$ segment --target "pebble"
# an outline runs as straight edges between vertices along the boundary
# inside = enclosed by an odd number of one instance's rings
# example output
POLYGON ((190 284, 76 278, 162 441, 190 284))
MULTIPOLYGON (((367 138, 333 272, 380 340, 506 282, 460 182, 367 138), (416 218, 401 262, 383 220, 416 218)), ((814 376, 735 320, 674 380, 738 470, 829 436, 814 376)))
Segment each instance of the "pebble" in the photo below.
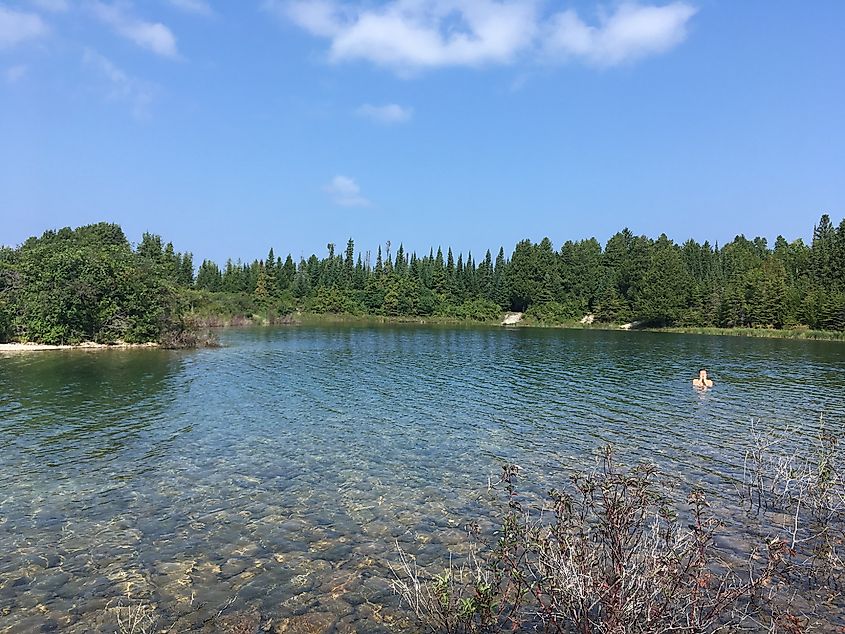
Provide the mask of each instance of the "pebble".
POLYGON ((247 560, 231 558, 226 561, 221 567, 220 576, 224 580, 241 574, 248 568, 249 564, 247 560))
POLYGON ((284 619, 276 623, 273 630, 274 634, 327 634, 333 630, 336 622, 335 616, 325 613, 312 612, 284 619))

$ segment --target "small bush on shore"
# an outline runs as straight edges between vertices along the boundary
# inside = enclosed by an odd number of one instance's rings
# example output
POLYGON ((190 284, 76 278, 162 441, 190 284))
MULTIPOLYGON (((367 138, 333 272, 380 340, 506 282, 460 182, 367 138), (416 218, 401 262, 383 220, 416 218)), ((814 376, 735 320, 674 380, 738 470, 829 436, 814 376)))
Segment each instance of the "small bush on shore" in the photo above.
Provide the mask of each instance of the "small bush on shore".
POLYGON ((215 335, 209 331, 189 328, 169 330, 161 334, 159 343, 162 348, 167 349, 180 349, 213 348, 220 347, 219 341, 215 335))
POLYGON ((578 307, 571 303, 548 302, 548 303, 532 305, 525 314, 527 318, 542 324, 546 324, 550 325, 571 322, 582 316, 584 311, 578 307))

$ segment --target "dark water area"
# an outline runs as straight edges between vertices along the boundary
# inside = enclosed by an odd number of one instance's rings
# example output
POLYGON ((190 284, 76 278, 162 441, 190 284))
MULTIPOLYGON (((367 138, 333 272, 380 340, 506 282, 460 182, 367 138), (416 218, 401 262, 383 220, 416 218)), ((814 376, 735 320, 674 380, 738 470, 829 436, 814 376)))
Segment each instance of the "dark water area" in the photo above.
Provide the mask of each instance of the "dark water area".
POLYGON ((612 442, 625 462, 649 460, 688 484, 698 483, 729 504, 753 419, 760 429, 794 428, 811 437, 821 423, 840 430, 845 422, 845 345, 836 343, 602 331, 479 328, 332 326, 224 331, 222 349, 187 352, 147 350, 10 354, 0 357, 0 632, 113 632, 115 605, 150 605, 174 632, 203 631, 217 614, 259 613, 262 622, 318 612, 338 632, 395 630, 402 626, 386 562, 395 559, 396 541, 430 563, 464 542, 461 526, 485 504, 487 480, 506 462, 517 462, 541 487, 561 480, 569 469, 590 465, 595 449, 612 442), (689 381, 703 365, 711 370, 717 388, 701 394, 689 381))

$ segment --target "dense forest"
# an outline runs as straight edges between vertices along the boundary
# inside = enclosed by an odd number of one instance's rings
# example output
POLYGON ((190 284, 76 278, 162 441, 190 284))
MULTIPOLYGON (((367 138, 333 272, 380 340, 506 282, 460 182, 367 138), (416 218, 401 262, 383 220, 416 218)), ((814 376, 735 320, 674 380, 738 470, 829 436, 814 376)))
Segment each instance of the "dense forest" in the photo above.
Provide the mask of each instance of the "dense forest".
POLYGON ((194 273, 190 255, 174 254, 171 245, 163 246, 160 238, 148 234, 134 250, 118 225, 101 223, 76 229, 65 228, 58 231, 47 231, 39 238, 30 238, 17 249, 0 248, 0 341, 25 341, 52 344, 70 344, 84 341, 142 343, 177 339, 187 329, 184 290, 193 284, 194 273), (170 268, 174 262, 180 263, 178 272, 170 268))
POLYGON ((524 312, 535 323, 567 323, 589 313, 603 323, 641 322, 653 326, 804 328, 845 331, 845 219, 836 227, 825 214, 813 231, 812 243, 778 237, 772 247, 765 239, 740 236, 723 246, 689 240, 678 245, 663 234, 655 240, 623 229, 603 246, 595 238, 566 242, 557 250, 548 237, 537 244, 523 239, 508 257, 503 247, 480 258, 439 248, 421 256, 387 244, 374 253, 358 253, 351 238, 342 252, 329 243, 325 257, 281 258, 271 248, 266 258, 248 263, 229 261, 222 268, 207 259, 195 270, 191 253, 180 253, 158 236, 146 234, 134 249, 118 225, 104 224, 48 232, 17 247, 0 249, 0 339, 46 342, 161 340, 204 319, 259 315, 271 318, 298 310, 317 313, 339 313, 393 316, 434 316, 483 321, 498 319, 504 310, 524 312))

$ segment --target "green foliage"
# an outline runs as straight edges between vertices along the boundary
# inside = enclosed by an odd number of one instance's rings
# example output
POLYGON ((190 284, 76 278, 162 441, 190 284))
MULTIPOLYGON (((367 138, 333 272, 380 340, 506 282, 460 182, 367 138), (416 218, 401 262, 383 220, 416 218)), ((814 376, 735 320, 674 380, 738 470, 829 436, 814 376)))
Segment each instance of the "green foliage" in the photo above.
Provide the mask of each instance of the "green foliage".
POLYGON ((556 252, 550 239, 519 242, 509 260, 503 247, 476 263, 472 255, 439 248, 420 257, 400 244, 394 255, 389 242, 377 249, 374 264, 370 252, 356 254, 351 238, 342 253, 330 242, 325 257, 279 258, 271 247, 265 260, 228 260, 223 267, 204 259, 194 277, 193 255, 179 253, 159 236, 147 233, 134 251, 118 225, 104 224, 46 232, 41 238, 32 238, 17 249, 0 249, 0 340, 20 339, 47 342, 138 340, 154 339, 191 315, 224 323, 259 315, 266 319, 298 309, 322 313, 370 314, 391 317, 442 316, 457 319, 493 322, 504 311, 524 311, 535 323, 560 324, 593 312, 600 323, 641 322, 653 326, 695 328, 741 328, 845 330, 845 220, 836 227, 825 214, 814 231, 811 245, 778 237, 772 249, 763 238, 748 239, 740 235, 723 247, 688 240, 679 246, 663 234, 654 240, 625 229, 610 238, 603 249, 596 239, 566 242, 556 252))
POLYGON ((557 302, 550 302, 543 304, 535 305, 530 307, 525 314, 527 318, 538 323, 550 325, 568 323, 582 316, 580 309, 570 302, 565 303, 557 302))
POLYGON ((0 267, 0 338, 55 344, 89 341, 111 343, 120 340, 132 343, 154 341, 181 319, 181 306, 176 287, 178 269, 171 269, 168 263, 184 261, 182 256, 172 251, 172 247, 161 249, 160 239, 146 234, 139 250, 135 253, 118 225, 102 223, 73 229, 45 232, 40 238, 31 238, 11 255, 7 251, 0 267))
POLYGON ((647 267, 634 285, 632 292, 634 312, 638 320, 664 325, 672 324, 677 322, 683 309, 688 305, 688 297, 690 289, 690 275, 683 261, 680 251, 665 235, 661 235, 659 239, 651 245, 649 261, 647 267))
POLYGON ((499 306, 490 300, 482 299, 477 299, 456 305, 450 304, 443 304, 437 314, 444 316, 462 320, 476 321, 481 322, 498 320, 501 312, 499 306))
POLYGON ((326 313, 341 314, 359 314, 364 311, 354 292, 341 290, 336 287, 328 288, 322 287, 318 289, 316 296, 309 302, 309 308, 312 312, 320 314, 326 313))

